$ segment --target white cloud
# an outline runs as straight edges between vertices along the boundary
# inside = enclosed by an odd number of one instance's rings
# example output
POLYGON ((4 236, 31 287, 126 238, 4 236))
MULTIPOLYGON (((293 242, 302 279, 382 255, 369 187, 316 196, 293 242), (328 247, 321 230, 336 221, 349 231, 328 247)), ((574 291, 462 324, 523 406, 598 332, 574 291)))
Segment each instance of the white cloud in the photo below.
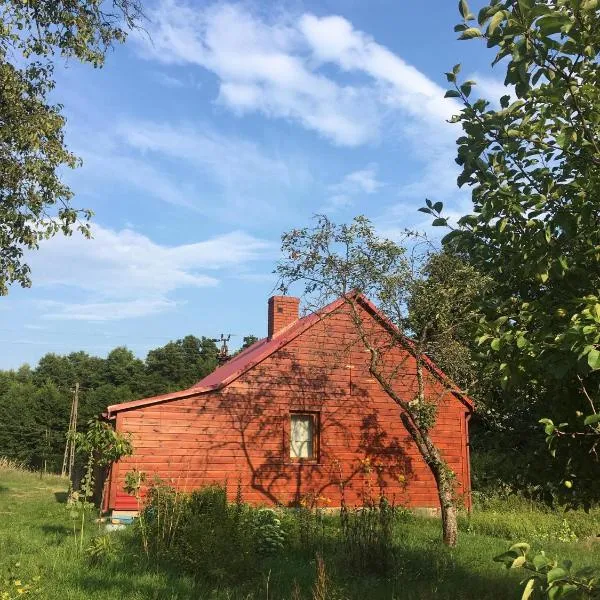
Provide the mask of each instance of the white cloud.
POLYGON ((201 130, 190 125, 173 126, 167 123, 156 123, 149 121, 124 121, 117 127, 117 138, 128 146, 144 155, 155 154, 181 160, 201 168, 208 174, 214 177, 224 186, 235 185, 236 189, 259 180, 269 179, 289 185, 292 179, 287 165, 281 159, 269 157, 254 143, 239 137, 222 135, 208 126, 201 130))
POLYGON ((43 318, 50 320, 89 321, 106 321, 136 318, 154 315, 175 308, 178 303, 165 299, 160 298, 156 299, 123 301, 124 302, 78 303, 46 302, 39 303, 44 312, 43 318))
MULTIPOLYGON (((353 147, 380 141, 385 130, 385 143, 394 145, 414 163, 420 164, 397 191, 399 207, 416 200, 423 202, 425 196, 442 197, 450 204, 460 201, 461 194, 456 190, 455 139, 460 131, 446 121, 461 108, 455 100, 444 98, 444 89, 402 58, 342 17, 335 15, 320 17, 307 13, 260 11, 254 5, 224 1, 201 6, 181 0, 158 0, 158 7, 153 15, 152 46, 143 38, 138 39, 145 58, 163 63, 197 66, 215 74, 220 85, 216 101, 236 114, 259 113, 271 118, 283 119, 315 132, 337 145, 353 147)), ((351 206, 357 193, 341 189, 330 189, 323 211, 332 211, 351 206)))
POLYGON ((240 211, 244 211, 247 217, 273 213, 273 202, 282 197, 292 188, 296 190, 310 183, 312 178, 301 157, 266 150, 257 143, 238 135, 222 133, 209 124, 174 123, 122 118, 115 124, 114 129, 93 135, 85 130, 80 131, 72 145, 75 151, 83 160, 85 177, 77 182, 79 191, 86 187, 88 194, 94 195, 110 181, 141 191, 144 197, 153 198, 177 206, 182 206, 228 223, 240 223, 240 211))
POLYGON ((357 71, 367 74, 380 85, 386 85, 382 96, 385 101, 406 110, 409 114, 429 120, 435 118, 441 121, 449 118, 456 109, 456 105, 443 98, 444 90, 415 68, 383 46, 377 43, 369 36, 353 28, 350 22, 340 16, 330 16, 321 18, 308 14, 300 18, 300 28, 310 45, 315 57, 320 61, 334 63, 346 71, 357 71))
POLYGON ((32 252, 28 259, 36 285, 48 288, 69 288, 90 297, 90 302, 54 304, 47 313, 47 318, 101 319, 127 318, 152 314, 173 308, 175 304, 168 295, 181 288, 218 286, 220 276, 231 270, 265 257, 273 251, 273 244, 239 231, 235 231, 198 242, 176 246, 161 246, 143 235, 128 229, 117 231, 94 225, 92 241, 77 235, 68 238, 57 236, 45 242, 40 252, 32 252))
POLYGON ((368 194, 372 194, 378 191, 384 185, 377 178, 375 165, 370 165, 366 168, 352 172, 346 175, 342 181, 329 187, 330 191, 339 193, 350 194, 364 193, 368 194))
POLYGON ((184 183, 175 179, 164 171, 137 157, 125 154, 121 151, 109 150, 98 152, 91 149, 82 149, 77 152, 82 158, 86 169, 87 175, 93 178, 118 180, 134 187, 148 195, 167 203, 192 209, 199 210, 200 203, 196 201, 201 195, 194 185, 190 182, 184 183))
POLYGON ((162 71, 157 71, 152 74, 154 80, 161 85, 165 87, 172 88, 181 88, 186 87, 186 83, 180 79, 162 71))
POLYGON ((310 14, 298 16, 281 13, 267 19, 240 4, 218 3, 205 7, 193 6, 173 0, 162 0, 153 14, 152 44, 143 36, 138 37, 146 57, 168 64, 193 64, 214 72, 221 82, 218 101, 240 114, 252 111, 297 122, 340 145, 356 146, 378 139, 383 120, 390 110, 397 110, 409 117, 442 122, 455 111, 455 103, 443 99, 443 90, 419 71, 338 16, 319 18, 310 14), (368 77, 367 81, 342 81, 320 67, 331 65, 356 77, 368 77))
POLYGON ((370 195, 376 193, 384 184, 377 177, 377 167, 374 163, 364 169, 353 171, 345 176, 340 182, 333 184, 328 187, 330 194, 325 205, 322 209, 325 212, 332 212, 352 206, 356 197, 366 194, 370 195))

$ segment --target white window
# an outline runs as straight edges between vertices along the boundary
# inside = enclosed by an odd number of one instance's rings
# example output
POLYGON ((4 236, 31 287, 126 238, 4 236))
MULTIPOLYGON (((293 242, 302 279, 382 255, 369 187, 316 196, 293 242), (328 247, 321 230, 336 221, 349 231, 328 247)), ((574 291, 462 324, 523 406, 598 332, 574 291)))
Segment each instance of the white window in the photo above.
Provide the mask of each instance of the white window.
POLYGON ((290 457, 294 459, 314 459, 316 455, 316 415, 304 413, 292 413, 290 419, 290 457))

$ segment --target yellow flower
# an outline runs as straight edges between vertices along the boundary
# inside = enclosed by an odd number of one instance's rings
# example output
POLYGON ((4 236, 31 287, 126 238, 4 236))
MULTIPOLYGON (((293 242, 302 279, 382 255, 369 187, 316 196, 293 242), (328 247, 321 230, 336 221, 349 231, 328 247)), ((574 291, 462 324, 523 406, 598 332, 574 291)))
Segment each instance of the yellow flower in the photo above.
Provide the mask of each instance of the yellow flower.
POLYGON ((15 586, 21 586, 22 584, 21 580, 15 580, 14 583, 15 586))

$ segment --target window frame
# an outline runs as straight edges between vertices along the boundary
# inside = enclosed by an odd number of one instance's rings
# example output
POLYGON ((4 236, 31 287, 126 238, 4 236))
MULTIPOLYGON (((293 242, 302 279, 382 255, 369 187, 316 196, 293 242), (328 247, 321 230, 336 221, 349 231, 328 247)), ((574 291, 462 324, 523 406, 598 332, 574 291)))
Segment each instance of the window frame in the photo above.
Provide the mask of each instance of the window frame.
POLYGON ((320 435, 321 431, 320 424, 320 412, 308 410, 290 410, 287 416, 287 421, 286 425, 287 433, 287 438, 285 448, 285 461, 289 463, 298 464, 304 464, 308 463, 317 464, 320 462, 320 435), (310 418, 312 423, 312 457, 300 457, 292 456, 291 450, 292 438, 292 418, 295 416, 305 416, 310 418))

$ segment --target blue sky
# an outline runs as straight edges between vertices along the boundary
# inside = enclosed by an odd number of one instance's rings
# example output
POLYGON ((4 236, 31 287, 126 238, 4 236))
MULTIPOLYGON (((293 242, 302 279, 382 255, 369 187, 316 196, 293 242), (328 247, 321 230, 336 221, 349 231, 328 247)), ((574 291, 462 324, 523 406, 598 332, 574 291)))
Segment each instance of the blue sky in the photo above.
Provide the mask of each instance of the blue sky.
POLYGON ((392 237, 406 227, 428 227, 418 209, 427 197, 445 202, 451 213, 462 214, 468 209, 468 194, 457 190, 453 143, 460 130, 444 122, 458 107, 442 97, 446 88, 444 72, 460 61, 465 75, 476 78, 479 92, 490 99, 501 96, 501 76, 488 68, 493 57, 480 42, 458 42, 452 27, 459 21, 455 1, 339 0, 240 3, 157 0, 148 5, 148 34, 132 35, 125 46, 112 50, 102 71, 72 63, 59 65, 56 99, 64 105, 69 147, 84 159, 82 168, 64 175, 74 191, 76 205, 94 210, 94 239, 55 237, 29 256, 33 280, 32 289, 12 288, 8 297, 0 299, 0 368, 15 368, 25 361, 34 364, 45 352, 65 353, 81 349, 102 356, 117 345, 126 345, 137 354, 187 334, 214 336, 231 332, 234 347, 247 334, 265 335, 267 298, 273 292, 280 233, 309 223, 312 215, 323 212, 341 223, 360 213, 369 216, 382 234, 392 237))

